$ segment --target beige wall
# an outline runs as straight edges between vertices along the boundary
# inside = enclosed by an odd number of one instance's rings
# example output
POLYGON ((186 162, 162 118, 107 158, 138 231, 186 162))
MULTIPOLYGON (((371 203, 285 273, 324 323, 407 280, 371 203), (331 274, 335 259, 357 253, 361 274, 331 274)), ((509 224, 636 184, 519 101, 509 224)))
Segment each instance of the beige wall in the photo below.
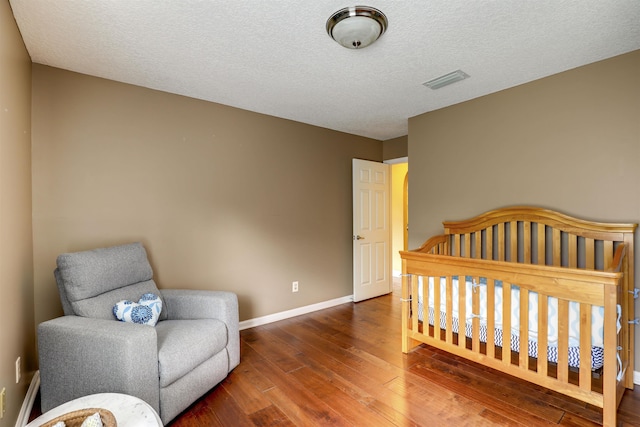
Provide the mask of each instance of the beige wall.
POLYGON ((15 361, 20 356, 23 364, 23 373, 35 369, 34 348, 33 276, 31 214, 31 134, 30 130, 31 86, 31 62, 16 25, 8 1, 0 1, 0 292, 0 390, 5 387, 7 408, 4 418, 0 419, 0 426, 14 426, 29 383, 29 376, 25 374, 18 385, 15 381, 15 361))
MULTIPOLYGON (((429 237, 442 232, 441 221, 464 219, 491 209, 509 205, 524 204, 542 206, 590 220, 640 223, 640 79, 640 50, 569 71, 507 90, 409 119, 409 155, 411 171, 411 183, 409 191, 410 247, 416 247, 429 237)), ((636 285, 640 287, 640 248, 636 247, 636 285)), ((640 352, 636 351, 636 370, 640 370, 640 352)), ((640 328, 636 328, 636 342, 640 343, 640 328)))
POLYGON ((402 158, 407 157, 408 153, 408 136, 405 135, 400 137, 384 141, 383 142, 383 160, 390 160, 402 158))
POLYGON ((352 236, 351 158, 382 160, 382 142, 215 104, 33 64, 33 220, 34 236, 35 310, 38 322, 61 314, 52 273, 58 253, 141 240, 147 248, 159 287, 231 290, 239 295, 241 321, 352 294, 352 236), (291 294, 291 281, 300 282, 300 292, 291 294))

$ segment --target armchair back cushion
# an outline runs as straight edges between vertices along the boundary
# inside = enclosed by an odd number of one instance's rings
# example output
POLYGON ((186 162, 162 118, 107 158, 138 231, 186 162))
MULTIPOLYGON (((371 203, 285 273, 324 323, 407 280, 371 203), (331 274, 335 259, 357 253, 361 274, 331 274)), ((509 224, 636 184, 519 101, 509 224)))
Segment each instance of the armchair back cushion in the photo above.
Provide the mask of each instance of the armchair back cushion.
MULTIPOLYGON (((141 243, 132 243, 123 245, 81 252, 61 254, 57 259, 57 267, 55 274, 65 314, 73 314, 78 316, 111 320, 115 319, 112 310, 116 303, 123 300, 137 301, 144 293, 153 293, 163 298, 153 279, 153 272, 147 258, 147 253, 141 243)), ((166 310, 162 311, 159 320, 166 320, 166 310)))

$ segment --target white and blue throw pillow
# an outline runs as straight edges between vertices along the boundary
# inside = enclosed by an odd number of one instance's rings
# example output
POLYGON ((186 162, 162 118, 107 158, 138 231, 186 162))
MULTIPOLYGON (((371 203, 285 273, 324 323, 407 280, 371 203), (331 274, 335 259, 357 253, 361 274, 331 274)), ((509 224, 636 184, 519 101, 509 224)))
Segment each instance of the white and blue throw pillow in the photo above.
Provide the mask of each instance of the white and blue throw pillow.
POLYGON ((115 304, 113 308, 113 314, 118 320, 126 322, 155 326, 159 318, 162 308, 162 301, 158 296, 152 293, 145 293, 137 303, 132 301, 126 300, 121 301, 115 304))

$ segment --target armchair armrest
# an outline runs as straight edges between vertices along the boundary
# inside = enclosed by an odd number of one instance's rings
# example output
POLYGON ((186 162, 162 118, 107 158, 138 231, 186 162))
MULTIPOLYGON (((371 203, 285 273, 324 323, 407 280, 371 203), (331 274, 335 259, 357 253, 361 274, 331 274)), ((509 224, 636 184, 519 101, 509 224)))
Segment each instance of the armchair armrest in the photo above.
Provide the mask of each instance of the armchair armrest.
POLYGON ((41 404, 43 412, 63 403, 85 395, 104 392, 113 392, 133 395, 147 402, 159 413, 159 381, 156 332, 154 327, 110 320, 97 319, 74 316, 64 316, 41 323, 38 327, 38 347, 41 382, 41 404))
POLYGON ((169 289, 162 289, 161 292, 165 305, 162 310, 167 310, 168 320, 201 319, 207 318, 220 320, 227 326, 228 336, 227 350, 229 354, 229 371, 236 367, 240 361, 239 316, 237 295, 231 292, 219 291, 169 289))

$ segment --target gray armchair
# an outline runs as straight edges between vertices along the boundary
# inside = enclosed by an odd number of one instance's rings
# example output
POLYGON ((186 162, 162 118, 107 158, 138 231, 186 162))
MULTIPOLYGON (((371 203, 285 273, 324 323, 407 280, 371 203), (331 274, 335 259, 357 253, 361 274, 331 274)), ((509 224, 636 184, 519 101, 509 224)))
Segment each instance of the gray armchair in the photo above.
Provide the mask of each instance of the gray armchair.
POLYGON ((81 396, 103 392, 118 392, 135 396, 149 403, 159 414, 165 425, 227 376, 240 361, 238 307, 236 294, 220 291, 169 290, 157 288, 145 249, 140 243, 59 255, 55 275, 65 316, 41 323, 38 327, 39 366, 41 379, 41 406, 44 411, 81 396), (153 293, 162 299, 162 310, 156 326, 118 321, 114 316, 113 306, 123 300, 138 301, 144 293, 153 293))

